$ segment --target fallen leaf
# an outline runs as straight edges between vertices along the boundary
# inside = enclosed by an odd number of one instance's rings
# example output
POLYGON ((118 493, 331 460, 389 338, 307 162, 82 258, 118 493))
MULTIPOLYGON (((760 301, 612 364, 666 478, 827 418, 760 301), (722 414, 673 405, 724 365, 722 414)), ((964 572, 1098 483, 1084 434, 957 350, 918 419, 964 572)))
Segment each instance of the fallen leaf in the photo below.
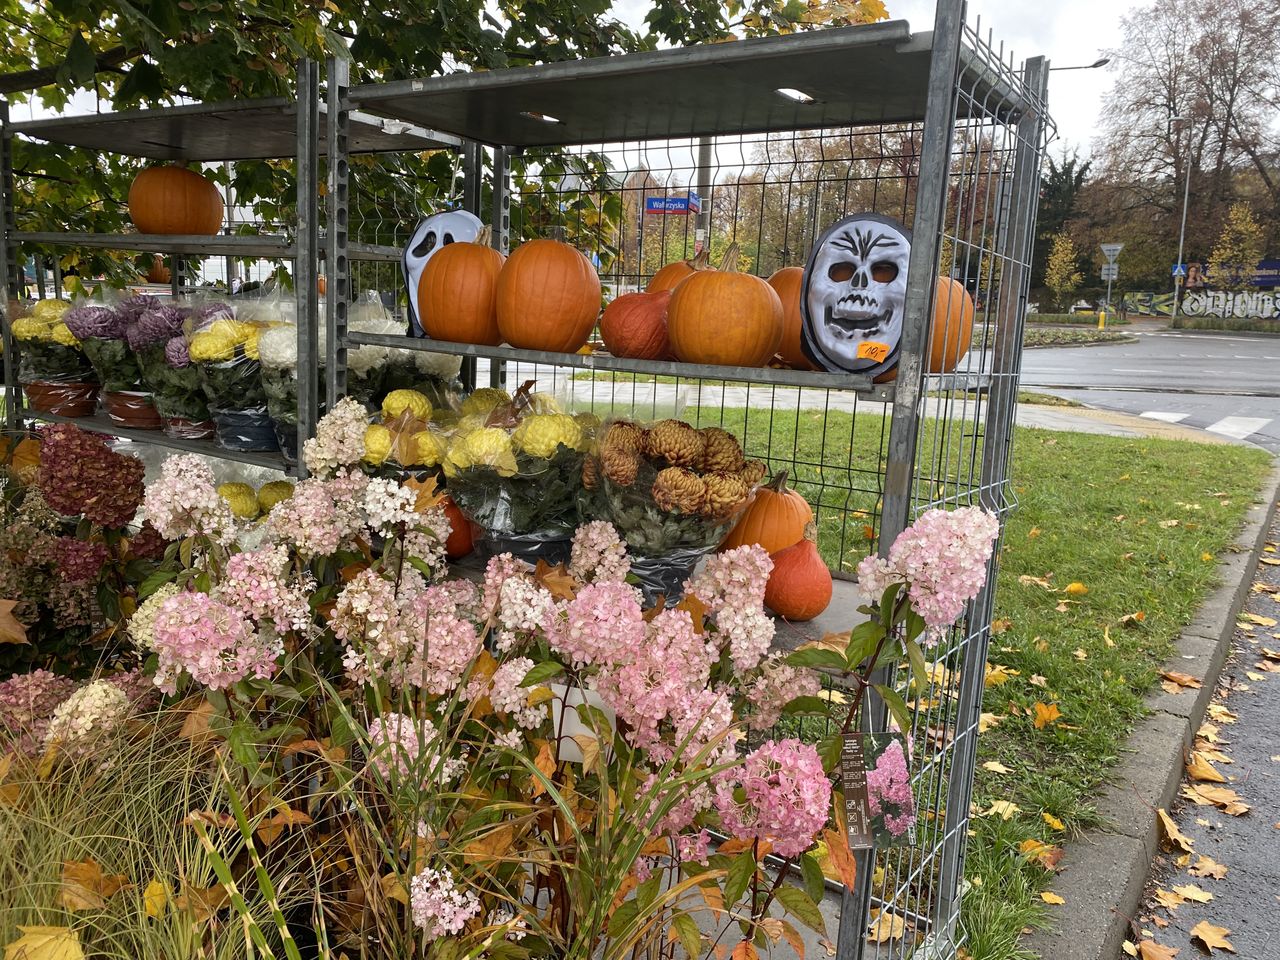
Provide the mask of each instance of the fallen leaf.
POLYGON ((144 889, 142 896, 145 914, 152 919, 158 919, 163 913, 169 901, 169 891, 166 885, 157 879, 152 879, 144 889))
POLYGON ((980 733, 984 733, 998 726, 1005 716, 985 712, 980 714, 978 729, 980 733))
POLYGON ((1171 911, 1175 911, 1180 906, 1186 902, 1186 898, 1178 893, 1158 888, 1154 892, 1154 898, 1159 905, 1171 911))
POLYGON ((1178 519, 1168 519, 1160 521, 1158 525, 1163 528, 1169 528, 1178 526, 1180 522, 1178 519))
POLYGON ((1208 715, 1215 721, 1221 723, 1234 724, 1239 717, 1223 705, 1215 703, 1210 703, 1208 707, 1208 715))
POLYGON ((297 825, 307 825, 313 822, 311 817, 303 812, 287 808, 259 821, 255 833, 266 847, 272 846, 287 827, 297 825))
POLYGON ((983 769, 998 774, 1007 774, 1013 772, 1007 767, 998 761, 987 761, 982 764, 983 769))
POLYGON ((1236 791, 1223 787, 1218 787, 1201 784, 1184 785, 1179 794, 1196 803, 1203 805, 1215 805, 1231 816, 1240 816, 1249 811, 1250 807, 1243 803, 1236 791))
POLYGON ((1201 920, 1190 932, 1192 939, 1197 940, 1212 954, 1214 949, 1226 950, 1232 953, 1236 952, 1234 946, 1226 939, 1231 931, 1226 928, 1215 925, 1206 920, 1201 920))
POLYGON ((129 885, 128 878, 122 874, 106 875, 96 861, 89 859, 82 861, 64 861, 62 866, 61 883, 59 891, 59 904, 71 911, 105 908, 107 899, 129 885))
POLYGON ((1012 620, 1005 618, 1001 618, 992 621, 991 626, 991 632, 993 636, 998 636, 1013 628, 1013 624, 1012 620))
POLYGON ((1139 610, 1133 613, 1122 616, 1119 621, 1120 625, 1130 627, 1140 624, 1145 621, 1146 616, 1144 611, 1139 610))
POLYGON ((17 926, 22 936, 5 947, 4 960, 85 960, 77 932, 67 927, 27 926, 17 926))
POLYGON ((1223 879, 1229 871, 1227 867, 1204 855, 1199 855, 1194 866, 1189 868, 1188 873, 1192 876, 1202 878, 1223 879))
POLYGON ((867 938, 869 942, 882 943, 903 938, 906 927, 905 920, 893 912, 881 912, 870 926, 867 938))
POLYGON ((1052 870, 1056 869, 1063 856, 1063 852, 1061 848, 1030 837, 1019 845, 1019 851, 1030 859, 1038 862, 1047 869, 1052 870))
POLYGON ((1047 578, 1040 578, 1025 574, 1018 577, 1018 582, 1023 585, 1031 585, 1038 586, 1046 590, 1053 590, 1052 585, 1047 578))
POLYGON ((1137 958, 1138 952, 1136 945, 1127 939, 1122 942, 1122 951, 1128 956, 1137 958))
POLYGON ((1193 841, 1182 834, 1176 824, 1164 809, 1158 809, 1157 814, 1165 841, 1171 847, 1177 847, 1188 853, 1193 852, 1193 841))
POLYGON ((1203 782, 1226 783, 1226 778, 1217 770, 1211 764, 1201 752, 1193 750, 1186 765, 1186 772, 1192 779, 1203 782))
POLYGON ((1160 675, 1166 680, 1180 687, 1198 689, 1202 687, 1202 683, 1200 679, 1187 674, 1169 670, 1162 670, 1160 675))
POLYGON ((1036 729, 1043 729, 1050 724, 1055 722, 1061 717, 1061 713, 1056 703, 1047 705, 1041 702, 1036 702, 1034 705, 1035 716, 1034 725, 1036 729))
POLYGON ((1017 814, 1021 812, 1019 807, 1010 801, 1003 800, 993 802, 989 808, 982 813, 983 816, 1000 816, 1002 820, 1008 821, 1017 814))
POLYGON ((174 908, 183 911, 190 911, 198 922, 207 921, 230 903, 230 894, 220 883, 207 888, 184 886, 182 892, 173 901, 174 908))
POLYGON ((1174 960, 1179 951, 1175 948, 1166 947, 1158 944, 1153 940, 1141 940, 1138 949, 1139 960, 1174 960))
POLYGON ((1052 829, 1060 832, 1065 830, 1065 825, 1062 820, 1047 812, 1042 812, 1041 816, 1045 823, 1052 829))
POLYGON ((1246 620, 1254 624, 1265 627, 1275 627, 1278 622, 1275 618, 1247 612, 1242 614, 1242 619, 1246 620))
POLYGON ((1208 903, 1214 899, 1213 894, 1206 891, 1193 884, 1172 887, 1174 891, 1185 898, 1186 900, 1198 903, 1208 903))
POLYGON ((1001 685, 1007 682, 1010 678, 1015 677, 1020 675, 1020 671, 1012 670, 1002 665, 995 665, 987 664, 984 679, 984 686, 988 688, 1001 685))
POLYGON ((1047 904, 1054 905, 1062 905, 1066 903, 1065 899, 1052 892, 1046 891, 1039 894, 1041 900, 1047 904))
POLYGON ((1082 648, 1077 648, 1073 653, 1073 657, 1079 661, 1084 661, 1088 659, 1088 653, 1082 648))
POLYGON ((1068 584, 1064 591, 1067 594, 1073 596, 1081 596, 1085 595, 1089 592, 1089 588, 1084 583, 1076 581, 1068 584))
POLYGON ((1047 680, 1044 676, 1038 675, 1032 675, 1028 681, 1030 684, 1039 688, 1047 688, 1047 680))

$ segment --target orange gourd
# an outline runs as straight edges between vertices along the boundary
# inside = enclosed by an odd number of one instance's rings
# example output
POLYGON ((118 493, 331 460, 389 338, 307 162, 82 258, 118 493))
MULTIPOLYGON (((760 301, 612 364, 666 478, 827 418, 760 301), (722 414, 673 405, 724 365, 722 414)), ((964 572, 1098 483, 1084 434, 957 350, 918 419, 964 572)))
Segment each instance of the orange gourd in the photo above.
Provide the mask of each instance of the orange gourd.
POLYGON ((705 248, 690 260, 674 261, 661 267, 651 279, 645 290, 651 293, 666 290, 674 290, 682 281, 696 272, 712 269, 709 263, 709 248, 705 248))
POLYGON ((804 271, 802 267, 782 267, 773 273, 767 281, 778 295, 783 307, 783 337, 778 353, 786 364, 793 369, 808 370, 817 369, 801 349, 801 290, 804 271))
POLYGON ((501 269, 497 283, 497 320, 500 335, 511 346, 524 349, 571 353, 580 349, 586 342, 600 313, 601 285, 596 270, 583 254, 569 244, 554 240, 541 239, 525 242, 513 252, 501 269))
POLYGON ((812 509, 804 497, 786 486, 787 470, 778 471, 771 483, 760 488, 751 504, 746 509, 719 548, 722 551, 748 544, 758 544, 768 553, 773 554, 802 540, 806 526, 814 520, 812 509))
POLYGON ((146 275, 146 279, 151 283, 160 284, 170 283, 172 275, 171 270, 166 264, 164 258, 159 255, 154 255, 151 262, 151 265, 146 275))
POLYGON ((441 247, 427 262, 419 281, 418 301, 423 327, 428 337, 446 341, 496 346, 502 342, 497 315, 497 293, 498 279, 506 258, 489 245, 490 228, 484 227, 474 242, 454 242, 441 247))
POLYGON ((440 503, 450 523, 450 533, 446 541, 446 554, 449 560, 461 559, 471 553, 474 547, 473 532, 471 523, 454 501, 446 495, 440 503))
POLYGON ((810 522, 806 527, 803 540, 772 554, 773 567, 767 582, 764 597, 765 605, 786 620, 797 622, 809 621, 823 612, 829 605, 833 594, 833 582, 830 570, 819 554, 816 542, 816 526, 810 522))
POLYGON ((654 292, 635 292, 618 297, 605 308, 600 323, 601 336, 610 353, 617 357, 657 360, 669 358, 670 350, 667 329, 667 314, 671 293, 668 289, 654 292))
POLYGON ((177 166, 162 166, 144 169, 133 179, 128 196, 128 206, 131 219, 141 233, 176 235, 213 235, 219 233, 223 220, 223 200, 216 186, 196 172, 177 166))
POLYGON ((729 247, 722 269, 694 272, 675 288, 668 310, 668 333, 673 353, 681 362, 752 367, 764 366, 778 350, 783 334, 783 307, 777 293, 766 281, 753 275, 736 272, 737 246, 729 247))
MULTIPOLYGON (((975 307, 973 300, 962 284, 953 278, 939 278, 936 285, 934 310, 932 319, 929 353, 926 370, 930 373, 946 373, 952 371, 971 347, 975 307)), ((897 367, 875 378, 877 382, 891 382, 896 380, 897 367)))

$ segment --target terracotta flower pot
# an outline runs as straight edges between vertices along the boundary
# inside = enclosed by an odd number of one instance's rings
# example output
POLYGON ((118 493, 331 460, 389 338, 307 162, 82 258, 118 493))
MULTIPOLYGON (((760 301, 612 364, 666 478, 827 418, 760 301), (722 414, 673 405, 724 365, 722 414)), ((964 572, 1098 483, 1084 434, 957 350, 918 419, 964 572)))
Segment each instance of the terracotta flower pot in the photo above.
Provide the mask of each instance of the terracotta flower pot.
POLYGON ((28 381, 22 385, 31 407, 39 411, 67 417, 92 417, 97 405, 99 384, 92 382, 70 382, 28 381))
POLYGON ((102 394, 103 404, 110 419, 114 422, 129 428, 145 430, 160 430, 163 426, 163 421, 154 406, 150 393, 140 391, 104 392, 102 394))

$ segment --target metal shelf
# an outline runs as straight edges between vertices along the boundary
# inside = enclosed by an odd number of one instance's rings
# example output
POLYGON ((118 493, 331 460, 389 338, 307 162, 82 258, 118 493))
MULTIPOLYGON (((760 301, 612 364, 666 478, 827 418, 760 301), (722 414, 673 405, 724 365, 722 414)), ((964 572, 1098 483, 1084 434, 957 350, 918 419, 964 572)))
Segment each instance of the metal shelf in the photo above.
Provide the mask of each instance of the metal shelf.
MULTIPOLYGON (((258 257, 270 259, 295 259, 298 249, 287 236, 242 234, 205 236, 183 235, 163 235, 128 233, 116 234, 15 231, 8 236, 12 242, 68 247, 93 247, 208 256, 258 257)), ((400 263, 403 251, 399 247, 353 242, 346 249, 351 260, 400 263)), ((321 235, 320 257, 324 257, 324 235, 321 235)))
POLYGON ((716 380, 802 387, 849 390, 881 399, 891 395, 891 386, 874 384, 869 376, 861 374, 837 374, 762 367, 746 367, 683 363, 676 361, 654 361, 614 357, 605 353, 577 354, 518 349, 505 346, 477 345, 403 336, 350 332, 344 340, 348 345, 369 345, 441 353, 453 355, 595 370, 677 377, 684 379, 716 380))
POLYGON ((21 416, 26 419, 47 422, 72 424, 89 431, 142 443, 196 453, 216 458, 236 461, 283 471, 287 473, 291 471, 280 453, 238 451, 224 448, 209 440, 194 440, 171 437, 160 430, 144 430, 124 427, 112 421, 105 415, 81 418, 71 418, 27 408, 21 411, 21 416))

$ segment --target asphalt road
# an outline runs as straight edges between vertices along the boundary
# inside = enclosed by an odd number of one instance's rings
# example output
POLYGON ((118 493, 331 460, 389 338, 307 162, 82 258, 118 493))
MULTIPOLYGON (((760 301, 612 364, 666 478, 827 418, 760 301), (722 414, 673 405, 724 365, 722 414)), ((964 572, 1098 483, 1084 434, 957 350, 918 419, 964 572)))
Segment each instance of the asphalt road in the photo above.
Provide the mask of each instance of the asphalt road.
POLYGON ((1191 331, 1136 332, 1137 342, 1082 348, 1049 348, 1028 350, 1024 353, 1022 381, 1024 388, 1060 395, 1090 406, 1119 411, 1206 430, 1261 446, 1280 454, 1280 337, 1191 331))

